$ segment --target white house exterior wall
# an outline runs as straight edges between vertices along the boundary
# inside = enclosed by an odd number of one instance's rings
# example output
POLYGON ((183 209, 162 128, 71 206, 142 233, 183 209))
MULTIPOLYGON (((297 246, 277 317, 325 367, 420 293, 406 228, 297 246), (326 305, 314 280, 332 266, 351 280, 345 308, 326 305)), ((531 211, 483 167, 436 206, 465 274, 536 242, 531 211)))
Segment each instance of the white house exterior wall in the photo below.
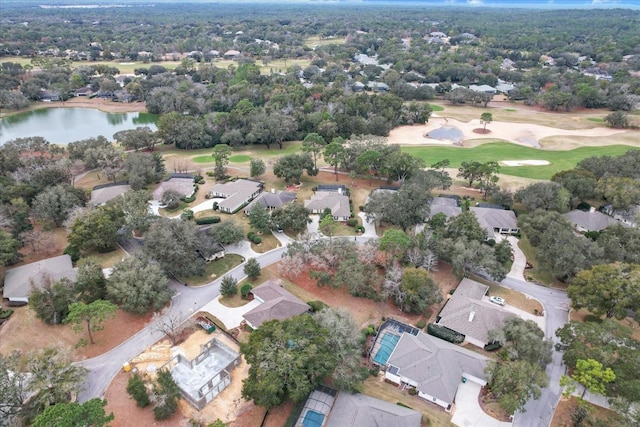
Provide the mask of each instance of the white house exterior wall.
POLYGON ((434 397, 428 394, 418 391, 418 396, 430 402, 438 405, 447 410, 450 404, 434 397))

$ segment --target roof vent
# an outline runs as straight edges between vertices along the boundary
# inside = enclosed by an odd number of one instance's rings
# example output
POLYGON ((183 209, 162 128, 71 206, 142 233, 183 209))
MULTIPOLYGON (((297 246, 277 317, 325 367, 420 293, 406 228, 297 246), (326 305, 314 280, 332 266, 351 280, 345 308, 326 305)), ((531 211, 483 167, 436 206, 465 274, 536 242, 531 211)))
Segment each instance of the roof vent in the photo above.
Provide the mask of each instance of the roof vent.
POLYGON ((469 313, 469 317, 468 321, 471 322, 473 321, 475 314, 474 310, 469 313))

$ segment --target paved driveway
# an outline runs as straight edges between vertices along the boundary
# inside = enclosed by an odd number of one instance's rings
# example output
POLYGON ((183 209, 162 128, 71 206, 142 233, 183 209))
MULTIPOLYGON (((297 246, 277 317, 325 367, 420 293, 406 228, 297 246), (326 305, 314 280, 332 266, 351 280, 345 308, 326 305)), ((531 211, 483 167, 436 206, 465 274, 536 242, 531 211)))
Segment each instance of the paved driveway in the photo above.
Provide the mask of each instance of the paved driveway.
POLYGON ((227 329, 231 329, 240 326, 241 322, 244 320, 243 315, 254 308, 261 304, 259 301, 255 299, 240 307, 233 308, 222 305, 219 301, 220 296, 212 300, 199 310, 210 313, 223 322, 227 329))
POLYGON ((455 399, 456 405, 455 411, 451 421, 454 424, 461 427, 509 427, 513 424, 510 422, 502 422, 493 418, 484 412, 481 408, 478 401, 479 394, 481 389, 480 385, 471 381, 464 383, 460 383, 457 390, 455 399))

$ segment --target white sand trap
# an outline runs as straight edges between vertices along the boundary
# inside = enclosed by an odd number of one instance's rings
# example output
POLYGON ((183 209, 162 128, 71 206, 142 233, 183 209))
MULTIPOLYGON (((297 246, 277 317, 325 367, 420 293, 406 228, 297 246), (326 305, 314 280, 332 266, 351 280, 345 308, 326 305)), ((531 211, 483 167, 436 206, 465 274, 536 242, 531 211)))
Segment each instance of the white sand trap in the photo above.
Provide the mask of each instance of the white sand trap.
POLYGON ((548 161, 544 160, 506 160, 504 161, 500 161, 500 165, 501 164, 505 166, 543 166, 551 164, 548 161))
POLYGON ((568 130, 533 124, 505 122, 493 122, 486 126, 490 133, 486 134, 477 134, 472 130, 483 127, 478 118, 465 123, 455 119, 432 116, 428 123, 423 125, 403 126, 397 127, 391 130, 388 138, 388 142, 403 145, 425 145, 429 144, 448 145, 457 145, 455 140, 430 138, 429 134, 442 128, 452 128, 462 133, 461 141, 482 139, 493 140, 505 140, 519 145, 540 148, 539 141, 545 137, 562 136, 604 137, 624 132, 625 130, 600 127, 577 130, 568 130))

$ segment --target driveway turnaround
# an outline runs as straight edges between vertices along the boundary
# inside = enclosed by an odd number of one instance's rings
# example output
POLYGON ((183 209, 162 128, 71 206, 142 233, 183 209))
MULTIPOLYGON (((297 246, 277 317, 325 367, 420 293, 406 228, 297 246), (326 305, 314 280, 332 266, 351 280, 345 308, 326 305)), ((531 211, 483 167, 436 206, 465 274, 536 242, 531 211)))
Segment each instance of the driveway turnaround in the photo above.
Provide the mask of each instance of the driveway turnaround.
POLYGON ((238 327, 244 319, 243 315, 254 308, 261 304, 259 301, 255 299, 242 306, 233 308, 225 306, 219 302, 220 296, 212 300, 199 310, 201 311, 205 311, 213 315, 221 321, 222 321, 227 329, 230 329, 238 327))
POLYGON ((512 422, 502 422, 490 416, 483 411, 479 404, 478 399, 481 388, 480 385, 471 381, 457 385, 458 387, 455 398, 455 402, 456 408, 453 416, 451 422, 460 427, 508 427, 512 426, 512 422))

